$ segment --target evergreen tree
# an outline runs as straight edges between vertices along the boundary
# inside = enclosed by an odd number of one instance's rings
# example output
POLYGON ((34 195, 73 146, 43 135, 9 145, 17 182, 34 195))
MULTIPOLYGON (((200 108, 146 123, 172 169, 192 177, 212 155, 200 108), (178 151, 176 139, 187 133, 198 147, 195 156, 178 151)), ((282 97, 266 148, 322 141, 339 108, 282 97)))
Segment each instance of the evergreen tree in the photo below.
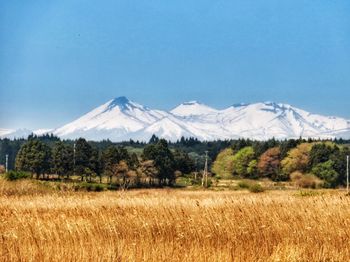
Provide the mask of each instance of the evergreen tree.
POLYGON ((128 164, 130 169, 136 171, 139 166, 139 160, 136 154, 137 153, 133 153, 130 155, 130 159, 128 164))
POLYGON ((328 160, 328 161, 321 163, 318 164, 312 168, 312 173, 324 181, 324 186, 327 187, 335 187, 337 184, 339 175, 334 169, 334 163, 332 160, 328 160))
POLYGON ((155 165, 159 171, 158 175, 158 179, 159 185, 164 185, 167 180, 169 184, 173 184, 175 181, 175 177, 174 173, 175 169, 174 157, 168 146, 167 140, 161 139, 155 144, 151 144, 145 147, 143 152, 143 156, 144 160, 154 160, 155 165))
POLYGON ((92 171, 90 167, 90 160, 92 156, 92 148, 87 141, 83 138, 79 138, 76 142, 75 157, 75 173, 80 176, 82 181, 83 181, 86 176, 91 174, 92 171))
POLYGON ((331 155, 340 149, 334 144, 332 143, 317 143, 315 144, 314 144, 310 152, 310 169, 320 163, 323 163, 329 160, 331 155))
POLYGON ((89 174, 89 180, 91 183, 92 177, 92 175, 101 177, 100 178, 100 181, 102 181, 101 175, 102 169, 100 154, 98 149, 94 148, 92 148, 89 163, 89 168, 91 172, 89 174))
POLYGON ((174 158, 174 168, 179 171, 183 174, 188 174, 193 171, 195 170, 195 164, 193 160, 191 159, 187 153, 181 150, 177 149, 176 148, 173 154, 174 158))
POLYGON ((52 150, 52 171, 55 172, 61 179, 65 174, 67 178, 69 178, 69 174, 72 173, 73 169, 73 149, 71 146, 67 145, 60 141, 56 142, 52 150))
POLYGON ((123 147, 110 146, 102 152, 102 162, 101 160, 103 167, 103 171, 109 178, 110 183, 111 183, 112 177, 114 174, 115 165, 118 165, 121 160, 126 161, 126 163, 132 163, 130 166, 134 167, 137 163, 132 162, 137 160, 134 159, 136 158, 131 159, 129 155, 127 150, 123 147))
POLYGON ((31 172, 32 174, 36 174, 38 178, 46 173, 50 171, 51 157, 51 151, 49 147, 45 144, 35 139, 31 139, 23 145, 19 151, 16 158, 16 169, 18 170, 31 172))
POLYGON ((148 143, 150 144, 154 144, 158 143, 159 139, 156 135, 153 134, 148 143))

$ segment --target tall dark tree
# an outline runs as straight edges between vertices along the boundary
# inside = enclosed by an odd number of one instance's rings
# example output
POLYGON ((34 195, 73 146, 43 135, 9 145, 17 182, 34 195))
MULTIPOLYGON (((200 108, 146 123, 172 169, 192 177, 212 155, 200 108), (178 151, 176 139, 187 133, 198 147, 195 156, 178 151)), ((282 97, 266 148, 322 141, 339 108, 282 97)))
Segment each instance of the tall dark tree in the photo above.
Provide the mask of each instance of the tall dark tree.
POLYGON ((118 165, 120 161, 125 160, 128 164, 130 160, 130 157, 127 150, 123 147, 110 146, 104 150, 102 154, 103 173, 104 172, 109 178, 110 183, 112 181, 112 177, 114 174, 115 165, 118 165))
POLYGON ((137 153, 133 153, 130 155, 130 159, 128 165, 130 169, 136 171, 139 166, 140 163, 137 155, 135 154, 137 153))
POLYGON ((331 155, 337 151, 339 151, 339 149, 336 145, 332 144, 318 143, 314 145, 313 146, 310 152, 310 169, 314 166, 318 165, 319 164, 325 162, 329 160, 331 155))
POLYGON ((92 175, 98 176, 100 177, 100 181, 102 180, 101 177, 102 170, 101 157, 98 149, 94 148, 92 148, 89 164, 89 168, 91 172, 89 174, 89 181, 91 182, 92 175))
POLYGON ((17 155, 16 160, 16 169, 18 170, 31 172, 32 174, 36 174, 38 178, 46 173, 50 172, 51 156, 51 150, 46 144, 39 141, 35 139, 31 139, 22 146, 17 155))
POLYGON ((333 167, 335 171, 339 174, 337 182, 337 184, 344 185, 345 185, 346 181, 346 156, 349 155, 350 155, 350 149, 349 147, 345 147, 339 148, 338 146, 338 150, 336 150, 330 155, 329 159, 333 161, 333 167))
POLYGON ((159 139, 156 135, 153 134, 149 141, 149 144, 154 144, 158 143, 159 139))
POLYGON ((158 177, 159 185, 164 185, 167 181, 171 186, 175 181, 175 173, 174 175, 175 168, 174 157, 168 146, 167 140, 161 139, 155 144, 151 144, 145 147, 143 152, 143 156, 144 160, 154 160, 154 163, 159 172, 158 177))
POLYGON ((52 150, 52 171, 55 172, 61 179, 65 174, 68 179, 71 172, 72 174, 73 168, 73 149, 71 146, 67 145, 60 141, 56 142, 52 150))
POLYGON ((90 167, 90 160, 92 156, 92 148, 86 140, 82 138, 80 138, 76 141, 75 154, 75 173, 80 176, 82 181, 83 181, 85 177, 90 175, 92 171, 90 167))
POLYGON ((195 164, 193 160, 191 159, 187 153, 179 149, 175 149, 174 154, 173 152, 174 160, 174 166, 175 170, 181 171, 181 173, 185 174, 189 174, 190 172, 195 171, 195 164))

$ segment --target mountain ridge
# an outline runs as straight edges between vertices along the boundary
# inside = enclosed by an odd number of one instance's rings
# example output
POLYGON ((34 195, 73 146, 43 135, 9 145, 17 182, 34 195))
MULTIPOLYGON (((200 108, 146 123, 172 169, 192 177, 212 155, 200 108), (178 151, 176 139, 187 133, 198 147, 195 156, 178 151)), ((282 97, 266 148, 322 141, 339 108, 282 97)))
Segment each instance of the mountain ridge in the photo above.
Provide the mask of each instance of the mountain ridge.
MULTIPOLYGON (((350 120, 333 116, 325 116, 311 113, 288 104, 279 103, 268 101, 264 102, 235 104, 223 109, 216 109, 196 101, 190 101, 182 103, 169 111, 152 109, 130 100, 123 95, 110 100, 69 123, 53 130, 47 130, 60 137, 72 139, 83 137, 90 140, 96 140, 109 139, 116 142, 132 139, 146 142, 154 134, 174 142, 182 137, 194 137, 200 140, 209 140, 247 138, 259 140, 266 140, 270 138, 282 139, 303 137, 308 138, 332 138, 341 137, 346 138, 350 137, 350 120)), ((0 137, 13 137, 26 134, 30 131, 25 129, 11 131, 4 129, 0 129, 0 137)), ((40 129, 33 132, 39 134, 45 134, 45 129, 40 129)))

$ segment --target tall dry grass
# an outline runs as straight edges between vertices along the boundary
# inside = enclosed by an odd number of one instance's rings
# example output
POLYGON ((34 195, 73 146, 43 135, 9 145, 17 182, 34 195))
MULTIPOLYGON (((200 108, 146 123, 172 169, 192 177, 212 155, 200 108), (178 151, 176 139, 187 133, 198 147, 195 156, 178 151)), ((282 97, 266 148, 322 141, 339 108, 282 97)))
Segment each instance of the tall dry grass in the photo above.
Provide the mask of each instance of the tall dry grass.
POLYGON ((116 192, 88 193, 31 194, 13 195, 2 194, 0 198, 0 260, 13 261, 348 261, 350 257, 350 199, 339 193, 327 193, 320 195, 303 197, 292 192, 269 192, 258 194, 243 192, 224 192, 164 190, 141 190, 122 193, 116 192))

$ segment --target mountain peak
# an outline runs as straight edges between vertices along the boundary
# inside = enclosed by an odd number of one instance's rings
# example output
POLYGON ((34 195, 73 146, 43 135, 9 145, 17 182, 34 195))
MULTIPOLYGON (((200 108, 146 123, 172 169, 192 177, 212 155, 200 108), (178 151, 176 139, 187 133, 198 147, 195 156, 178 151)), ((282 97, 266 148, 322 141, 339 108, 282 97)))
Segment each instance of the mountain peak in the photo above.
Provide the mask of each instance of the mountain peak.
POLYGON ((111 102, 111 104, 118 105, 124 105, 130 103, 130 101, 127 97, 123 96, 118 97, 114 98, 111 102))
POLYGON ((113 108, 118 107, 123 111, 132 109, 138 107, 143 107, 131 101, 126 97, 124 96, 119 96, 121 97, 117 97, 112 100, 109 101, 107 105, 106 111, 112 110, 113 108))
POLYGON ((190 101, 181 104, 172 110, 171 109, 171 113, 175 115, 184 117, 189 116, 196 116, 203 115, 211 113, 217 112, 217 110, 206 105, 198 102, 196 101, 190 101))
POLYGON ((182 103, 182 105, 200 105, 201 103, 195 100, 191 100, 193 101, 190 101, 182 103))
POLYGON ((240 107, 247 106, 250 104, 246 103, 242 102, 243 103, 236 103, 231 106, 235 108, 240 107))

